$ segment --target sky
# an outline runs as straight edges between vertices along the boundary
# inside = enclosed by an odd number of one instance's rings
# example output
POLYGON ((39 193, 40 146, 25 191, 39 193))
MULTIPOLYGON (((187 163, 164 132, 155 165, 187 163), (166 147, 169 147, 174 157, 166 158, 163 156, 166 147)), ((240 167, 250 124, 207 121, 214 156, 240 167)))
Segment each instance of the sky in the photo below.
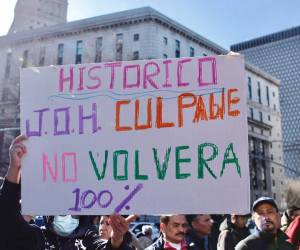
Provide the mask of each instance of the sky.
MULTIPOLYGON (((86 18, 145 6, 149 6, 155 9, 208 39, 227 49, 233 44, 251 39, 300 25, 300 0, 194 0, 69 0, 68 21, 78 20, 86 18)), ((1 5, 0 12, 0 37, 6 34, 12 22, 16 0, 0 0, 1 5)))

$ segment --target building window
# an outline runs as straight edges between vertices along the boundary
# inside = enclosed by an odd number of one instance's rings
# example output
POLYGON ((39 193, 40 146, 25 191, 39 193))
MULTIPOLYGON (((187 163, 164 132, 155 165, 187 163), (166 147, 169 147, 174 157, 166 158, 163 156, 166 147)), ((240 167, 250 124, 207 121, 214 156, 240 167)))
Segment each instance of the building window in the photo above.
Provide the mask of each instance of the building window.
POLYGON ((271 168, 272 174, 274 174, 274 167, 271 168))
POLYGON ((133 37, 133 41, 139 41, 139 34, 134 34, 133 37))
POLYGON ((267 190, 267 172, 266 165, 264 160, 261 161, 262 165, 262 180, 263 190, 267 190))
POLYGON ((277 200, 276 199, 276 193, 273 193, 273 199, 277 200))
POLYGON ((274 104, 273 107, 274 111, 276 111, 276 104, 274 104))
POLYGON ((9 101, 9 93, 7 88, 4 88, 2 94, 2 99, 1 97, 2 102, 9 101))
POLYGON ((269 93, 269 88, 270 87, 266 86, 266 93, 267 105, 270 106, 270 102, 269 93))
POLYGON ((263 114, 260 110, 259 114, 260 122, 263 122, 263 114))
POLYGON ((102 37, 98 37, 97 39, 96 37, 96 49, 95 62, 101 62, 102 60, 102 45, 103 39, 102 37))
POLYGON ((264 145, 263 141, 259 140, 257 144, 258 144, 258 153, 262 154, 263 156, 264 154, 264 145))
POLYGON ((83 48, 83 44, 82 40, 80 40, 76 42, 76 53, 75 64, 81 64, 82 62, 82 56, 83 48))
POLYGON ((249 118, 253 119, 253 108, 249 108, 249 118))
POLYGON ((29 50, 25 50, 23 53, 22 61, 23 59, 22 64, 22 68, 26 68, 28 65, 28 60, 29 50))
POLYGON ((190 57, 194 57, 195 55, 195 49, 192 47, 190 47, 190 57))
POLYGON ((62 65, 63 63, 64 48, 64 44, 58 44, 57 57, 57 65, 62 65))
POLYGON ((168 55, 167 54, 163 54, 163 58, 166 58, 164 59, 168 58, 168 55))
POLYGON ((250 153, 254 153, 255 151, 254 144, 254 140, 255 139, 251 138, 249 140, 249 145, 250 153))
POLYGON ((272 186, 275 187, 275 180, 272 180, 272 186))
POLYGON ((257 171, 257 164, 255 159, 252 159, 250 165, 251 167, 250 172, 252 183, 253 188, 256 189, 258 188, 258 184, 257 171))
POLYGON ((116 35, 116 59, 117 61, 121 61, 122 60, 123 50, 123 35, 124 34, 120 33, 116 35))
POLYGON ((11 67, 12 56, 12 52, 8 52, 7 55, 6 60, 5 75, 5 79, 8 79, 10 75, 11 67))
POLYGON ((44 66, 45 62, 46 48, 45 47, 41 47, 40 52, 39 62, 39 66, 44 66))
POLYGON ((275 91, 273 91, 273 97, 275 97, 275 91))
POLYGON ((272 116, 268 115, 268 121, 271 121, 271 117, 272 116))
POLYGON ((133 54, 133 60, 138 60, 139 58, 139 51, 134 51, 133 54))
POLYGON ((261 104, 262 103, 261 98, 261 86, 259 80, 257 83, 257 88, 258 98, 258 102, 261 104))
POLYGON ((167 37, 163 37, 164 46, 165 45, 169 44, 168 43, 168 38, 167 37))
POLYGON ((178 58, 180 57, 180 41, 179 40, 175 40, 175 57, 178 58))
POLYGON ((251 77, 248 77, 248 97, 251 101, 252 97, 252 90, 251 77))

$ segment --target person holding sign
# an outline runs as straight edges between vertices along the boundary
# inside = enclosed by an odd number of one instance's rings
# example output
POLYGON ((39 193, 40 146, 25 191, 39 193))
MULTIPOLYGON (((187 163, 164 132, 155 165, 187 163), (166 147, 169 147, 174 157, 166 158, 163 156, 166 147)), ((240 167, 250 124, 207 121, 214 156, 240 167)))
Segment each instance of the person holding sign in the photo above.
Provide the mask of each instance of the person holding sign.
MULTIPOLYGON (((9 149, 10 163, 4 183, 1 189, 0 200, 0 219, 1 223, 0 230, 0 249, 11 250, 53 250, 58 249, 62 250, 66 249, 71 250, 86 249, 81 246, 81 240, 92 236, 86 233, 88 226, 85 222, 90 219, 87 217, 82 217, 72 215, 60 216, 50 216, 48 219, 46 229, 41 229, 34 225, 29 224, 24 219, 20 212, 20 192, 21 164, 23 156, 27 153, 26 147, 23 143, 26 137, 22 135, 15 138, 9 149)), ((110 240, 99 240, 93 243, 93 249, 101 250, 104 249, 128 249, 126 244, 123 241, 123 236, 128 229, 128 223, 121 215, 113 215, 109 217, 112 230, 110 240)))
POLYGON ((147 250, 161 250, 165 249, 172 250, 187 250, 187 244, 185 240, 185 236, 188 226, 188 224, 185 215, 163 215, 160 219, 160 229, 162 233, 162 235, 158 238, 159 239, 146 249, 147 250))

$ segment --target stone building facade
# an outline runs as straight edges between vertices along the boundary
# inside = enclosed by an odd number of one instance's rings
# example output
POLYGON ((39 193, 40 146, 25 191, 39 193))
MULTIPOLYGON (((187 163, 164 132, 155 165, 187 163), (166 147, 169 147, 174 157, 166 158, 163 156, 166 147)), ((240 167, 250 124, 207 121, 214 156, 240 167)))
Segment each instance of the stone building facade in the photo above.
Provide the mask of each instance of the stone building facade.
POLYGON ((9 33, 15 33, 26 30, 31 30, 36 28, 45 27, 66 22, 67 18, 68 0, 18 0, 16 4, 15 9, 14 19, 12 24, 9 30, 9 33))
MULTIPOLYGON (((300 91, 299 87, 300 79, 300 73, 299 69, 300 61, 300 26, 282 31, 230 46, 233 51, 239 51, 244 54, 246 59, 253 64, 281 80, 280 91, 280 103, 282 114, 282 123, 283 143, 284 161, 286 173, 289 178, 300 179, 300 126, 298 121, 300 114, 300 101, 299 97, 300 91)), ((274 159, 276 162, 281 155, 274 155, 274 159)), ((277 145, 280 146, 282 142, 277 145)))
MULTIPOLYGON (((10 33, 6 36, 0 38, 0 69, 4 69, 0 73, 0 109, 1 113, 0 124, 0 136, 1 164, 0 175, 3 176, 7 167, 7 154, 8 146, 12 138, 18 133, 19 122, 19 67, 42 66, 61 64, 68 64, 128 60, 198 56, 226 54, 228 52, 216 44, 201 36, 155 10, 149 7, 140 8, 57 25, 34 29, 29 31, 10 33)), ((252 149, 250 153, 250 167, 255 166, 255 170, 251 170, 252 200, 260 195, 274 195, 280 204, 281 200, 281 185, 277 180, 273 186, 273 179, 284 180, 283 172, 278 169, 270 159, 271 155, 281 149, 270 146, 274 140, 281 141, 281 118, 279 106, 279 81, 270 75, 250 65, 246 65, 246 85, 251 78, 251 97, 248 101, 249 107, 249 144, 252 149), (260 82, 260 94, 255 86, 256 82, 260 82), (272 106, 276 105, 277 109, 273 111, 272 106), (269 92, 268 100, 266 88, 269 92), (261 103, 258 99, 260 95, 261 103)), ((283 165, 282 158, 279 162, 283 165)))

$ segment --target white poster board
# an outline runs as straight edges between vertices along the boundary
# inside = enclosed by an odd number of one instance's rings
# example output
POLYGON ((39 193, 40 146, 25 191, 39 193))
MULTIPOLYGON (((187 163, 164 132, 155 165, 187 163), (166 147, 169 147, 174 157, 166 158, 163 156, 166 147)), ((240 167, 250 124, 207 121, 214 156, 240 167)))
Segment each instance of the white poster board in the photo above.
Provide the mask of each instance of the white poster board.
POLYGON ((125 214, 206 213, 249 213, 250 201, 247 129, 246 93, 244 61, 241 56, 222 56, 195 58, 187 58, 54 66, 23 69, 21 73, 21 131, 29 137, 27 143, 28 153, 24 158, 22 169, 22 212, 26 214, 110 214, 115 212, 125 214))

